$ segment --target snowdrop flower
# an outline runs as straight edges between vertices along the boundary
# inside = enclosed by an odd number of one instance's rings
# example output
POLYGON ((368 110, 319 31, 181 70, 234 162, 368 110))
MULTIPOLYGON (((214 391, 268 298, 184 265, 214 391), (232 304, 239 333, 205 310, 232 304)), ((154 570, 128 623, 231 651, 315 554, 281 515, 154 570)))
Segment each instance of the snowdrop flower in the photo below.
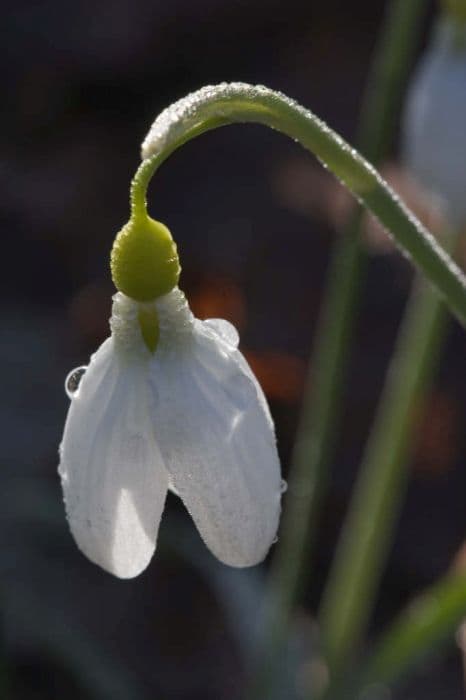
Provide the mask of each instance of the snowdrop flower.
POLYGON ((452 15, 445 17, 438 27, 431 43, 421 60, 409 90, 404 118, 404 161, 410 170, 426 188, 440 196, 446 206, 448 217, 453 225, 463 228, 466 224, 466 26, 462 19, 466 20, 466 3, 462 0, 450 0, 446 4, 452 15))
POLYGON ((111 335, 93 356, 76 389, 76 373, 67 382, 72 384, 71 402, 60 451, 60 471, 69 525, 78 546, 89 559, 120 578, 134 577, 146 568, 155 550, 159 524, 169 488, 182 499, 206 544, 223 563, 242 568, 262 561, 275 537, 280 514, 281 478, 273 424, 264 395, 238 347, 238 334, 232 325, 223 320, 196 320, 177 285, 179 267, 176 249, 167 228, 150 219, 142 217, 130 221, 117 238, 112 255, 113 278, 119 291, 114 297, 110 323, 111 335))

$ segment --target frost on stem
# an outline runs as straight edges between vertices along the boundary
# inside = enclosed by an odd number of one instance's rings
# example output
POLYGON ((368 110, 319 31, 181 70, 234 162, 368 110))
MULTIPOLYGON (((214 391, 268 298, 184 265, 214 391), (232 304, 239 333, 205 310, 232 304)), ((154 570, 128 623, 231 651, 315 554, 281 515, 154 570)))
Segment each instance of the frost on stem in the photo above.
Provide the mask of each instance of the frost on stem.
POLYGON ((259 123, 276 130, 298 142, 320 160, 382 224, 393 235, 402 251, 413 260, 446 299, 449 306, 462 321, 466 323, 466 280, 459 269, 437 243, 434 238, 396 196, 372 165, 314 114, 286 96, 262 86, 255 86, 242 83, 223 83, 216 86, 208 86, 180 100, 167 109, 156 119, 143 143, 142 150, 143 161, 133 181, 132 198, 133 207, 144 206, 145 194, 150 179, 161 163, 178 147, 204 132, 232 123, 259 123))
MULTIPOLYGON (((160 113, 153 123, 142 144, 141 153, 143 159, 149 158, 183 137, 187 133, 199 127, 206 119, 206 104, 215 102, 215 116, 220 118, 230 112, 222 109, 222 101, 229 102, 237 97, 253 103, 259 95, 273 95, 272 91, 264 86, 255 86, 240 82, 229 83, 224 82, 217 85, 209 85, 187 95, 171 105, 160 113)), ((282 95, 286 100, 292 101, 282 95)))

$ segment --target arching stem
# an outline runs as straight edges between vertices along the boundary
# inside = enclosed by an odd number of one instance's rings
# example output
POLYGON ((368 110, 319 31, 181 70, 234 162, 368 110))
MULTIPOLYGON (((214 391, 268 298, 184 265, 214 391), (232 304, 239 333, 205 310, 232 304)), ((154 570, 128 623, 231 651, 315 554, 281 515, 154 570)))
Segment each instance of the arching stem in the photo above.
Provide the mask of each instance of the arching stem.
POLYGON ((433 237, 399 199, 369 162, 311 112, 284 95, 264 87, 238 83, 224 84, 204 88, 184 98, 167 109, 156 119, 143 145, 144 160, 135 176, 131 189, 133 212, 144 206, 147 188, 153 174, 169 155, 187 141, 207 131, 229 124, 251 122, 260 123, 283 133, 298 142, 317 157, 390 232, 401 249, 418 267, 444 298, 447 305, 462 323, 466 324, 466 280, 461 271, 433 237))

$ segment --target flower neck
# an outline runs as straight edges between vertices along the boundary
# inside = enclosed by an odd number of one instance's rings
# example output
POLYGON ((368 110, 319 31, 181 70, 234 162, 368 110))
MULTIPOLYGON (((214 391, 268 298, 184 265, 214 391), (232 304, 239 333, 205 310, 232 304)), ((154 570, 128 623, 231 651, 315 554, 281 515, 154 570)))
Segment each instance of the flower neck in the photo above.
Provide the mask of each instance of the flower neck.
POLYGON ((190 333, 194 322, 194 318, 190 310, 185 295, 176 286, 172 291, 154 301, 145 303, 137 302, 120 292, 114 295, 110 326, 115 346, 122 355, 138 355, 142 358, 149 358, 152 353, 173 343, 190 333))
POLYGON ((161 335, 172 334, 179 335, 190 331, 193 324, 194 318, 184 294, 177 286, 171 292, 155 300, 154 304, 156 308, 160 327, 161 335))

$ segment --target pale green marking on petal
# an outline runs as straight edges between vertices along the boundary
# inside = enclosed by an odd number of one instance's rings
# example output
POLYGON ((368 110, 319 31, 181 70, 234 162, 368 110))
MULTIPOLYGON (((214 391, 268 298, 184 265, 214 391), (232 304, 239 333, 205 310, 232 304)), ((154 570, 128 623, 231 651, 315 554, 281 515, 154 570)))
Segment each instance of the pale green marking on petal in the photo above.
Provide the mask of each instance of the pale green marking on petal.
POLYGON ((140 325, 142 336, 146 345, 151 352, 154 353, 158 343, 160 332, 159 322, 157 312, 154 306, 143 305, 139 308, 138 315, 138 320, 140 325))

